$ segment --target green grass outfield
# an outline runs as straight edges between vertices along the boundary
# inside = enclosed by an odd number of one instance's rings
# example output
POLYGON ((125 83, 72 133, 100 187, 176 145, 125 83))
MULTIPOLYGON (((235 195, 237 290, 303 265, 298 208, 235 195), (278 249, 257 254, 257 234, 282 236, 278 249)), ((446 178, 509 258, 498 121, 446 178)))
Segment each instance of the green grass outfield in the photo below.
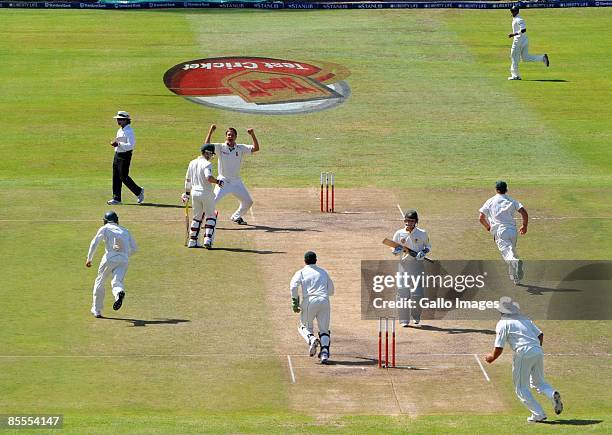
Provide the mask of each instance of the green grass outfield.
MULTIPOLYGON (((254 256, 216 251, 215 262, 205 262, 181 246, 180 209, 125 206, 119 210, 121 221, 135 234, 141 251, 129 265, 127 306, 115 316, 126 320, 95 322, 87 312, 94 273, 83 266, 89 241, 97 229, 109 198, 112 152, 108 144, 116 129, 112 115, 119 109, 132 112, 138 144, 132 167, 133 178, 147 188, 147 201, 176 204, 188 160, 194 156, 210 124, 239 127, 243 139, 249 126, 255 128, 264 151, 246 162, 243 173, 249 187, 316 187, 320 170, 335 170, 338 186, 435 190, 456 189, 458 199, 449 205, 450 213, 465 214, 462 189, 490 188, 494 180, 506 177, 512 189, 530 192, 524 200, 557 216, 583 217, 574 224, 563 223, 555 252, 550 242, 527 241, 531 258, 612 258, 612 145, 612 33, 611 8, 524 10, 532 53, 549 53, 552 67, 522 63, 523 82, 508 82, 510 14, 506 11, 407 10, 403 11, 62 11, 0 10, 0 110, 2 125, 0 172, 0 413, 63 413, 67 433, 316 432, 525 432, 611 432, 609 323, 580 322, 559 329, 564 336, 596 340, 608 358, 563 363, 550 378, 574 399, 562 418, 567 424, 527 427, 523 423, 526 412, 513 395, 508 361, 489 368, 506 397, 507 410, 501 414, 397 416, 317 416, 317 403, 307 403, 303 412, 291 410, 286 368, 274 353, 273 328, 264 307, 265 287, 257 271, 242 279, 236 272, 258 270, 254 256), (198 106, 170 93, 161 81, 165 70, 189 59, 232 55, 259 56, 336 62, 349 68, 352 95, 344 105, 323 112, 288 116, 249 115, 198 106), (206 353, 207 359, 185 356, 206 353)), ((253 238, 233 230, 223 233, 225 243, 253 248, 253 238)))

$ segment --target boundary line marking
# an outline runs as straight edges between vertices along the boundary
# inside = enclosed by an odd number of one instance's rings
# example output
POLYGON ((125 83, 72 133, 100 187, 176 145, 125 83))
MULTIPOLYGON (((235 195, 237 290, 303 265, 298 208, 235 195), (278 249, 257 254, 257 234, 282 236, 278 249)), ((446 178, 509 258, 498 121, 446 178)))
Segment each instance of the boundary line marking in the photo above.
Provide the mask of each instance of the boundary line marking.
POLYGON ((490 379, 480 360, 479 359, 477 354, 473 354, 473 355, 476 360, 476 361, 480 367, 481 370, 487 382, 490 382, 490 379))
POLYGON ((295 374, 294 373, 292 362, 290 355, 287 355, 288 362, 291 378, 292 383, 295 384, 296 382, 295 374))

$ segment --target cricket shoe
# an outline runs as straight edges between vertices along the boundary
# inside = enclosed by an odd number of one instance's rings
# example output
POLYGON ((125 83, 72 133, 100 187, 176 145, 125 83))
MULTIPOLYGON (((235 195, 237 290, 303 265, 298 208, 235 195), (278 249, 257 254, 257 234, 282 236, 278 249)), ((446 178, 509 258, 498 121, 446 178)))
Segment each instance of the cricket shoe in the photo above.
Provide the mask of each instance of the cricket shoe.
POLYGON ((419 325, 420 324, 420 320, 414 319, 414 323, 415 325, 419 325))
POLYGON ((102 316, 101 312, 93 310, 90 311, 92 315, 96 318, 102 318, 102 316))
POLYGON ((116 301, 114 302, 113 306, 113 310, 117 311, 118 310, 121 308, 123 300, 125 296, 125 292, 123 291, 122 291, 118 293, 118 297, 116 301))
POLYGON ((409 327, 409 322, 405 321, 401 322, 400 321, 400 325, 405 328, 409 327))
POLYGON ((555 414, 560 415, 563 410, 563 404, 561 400, 561 396, 559 392, 555 391, 552 398, 554 407, 555 414))
POLYGON ((137 200, 138 204, 142 204, 144 200, 144 188, 141 188, 141 192, 140 193, 137 197, 137 200))
POLYGON ((112 200, 108 200, 107 203, 109 205, 121 205, 122 203, 121 201, 114 199, 110 199, 112 200))
POLYGON ((190 239, 187 246, 189 248, 200 248, 201 246, 195 240, 191 239, 190 239))
POLYGON ((232 218, 232 221, 237 224, 240 225, 247 225, 247 222, 241 217, 237 217, 239 218, 232 218))
POLYGON ((314 357, 316 355, 318 347, 320 346, 320 340, 317 338, 315 338, 311 343, 309 347, 309 355, 310 357, 314 357))
POLYGON ((547 68, 550 64, 549 59, 547 54, 544 54, 543 57, 543 62, 547 68))
POLYGON ((532 414, 531 416, 527 418, 527 422, 530 423, 541 423, 545 421, 546 421, 547 417, 546 415, 541 416, 537 416, 532 414))
POLYGON ((208 250, 211 250, 212 248, 212 243, 208 242, 205 242, 203 245, 204 248, 208 250))
POLYGON ((507 78, 509 79, 507 80, 521 80, 523 79, 519 76, 512 76, 507 78))
POLYGON ((320 360, 321 364, 325 365, 329 363, 329 353, 326 351, 322 351, 320 355, 320 360))

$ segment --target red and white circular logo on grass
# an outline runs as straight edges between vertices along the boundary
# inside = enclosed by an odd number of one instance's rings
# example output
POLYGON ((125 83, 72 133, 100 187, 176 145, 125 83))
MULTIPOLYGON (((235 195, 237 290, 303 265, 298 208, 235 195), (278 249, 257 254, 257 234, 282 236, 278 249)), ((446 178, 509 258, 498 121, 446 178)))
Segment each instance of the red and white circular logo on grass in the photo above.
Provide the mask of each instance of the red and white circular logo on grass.
POLYGON ((344 66, 327 62, 305 62, 282 59, 255 57, 219 57, 188 61, 174 66, 165 73, 163 80, 169 90, 194 102, 217 108, 242 112, 262 114, 291 114, 317 111, 327 109, 343 103, 350 96, 350 88, 344 80, 350 73, 344 66))

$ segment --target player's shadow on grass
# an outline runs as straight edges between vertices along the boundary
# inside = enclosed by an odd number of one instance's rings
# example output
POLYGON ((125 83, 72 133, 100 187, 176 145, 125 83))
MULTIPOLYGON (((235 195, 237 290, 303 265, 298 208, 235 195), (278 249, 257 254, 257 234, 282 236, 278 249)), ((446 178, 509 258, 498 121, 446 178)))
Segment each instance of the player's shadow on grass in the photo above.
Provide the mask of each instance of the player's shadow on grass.
POLYGON ((533 295, 543 295, 544 293, 551 292, 582 292, 578 289, 552 288, 526 284, 517 284, 521 287, 526 287, 527 292, 533 295))
POLYGON ((562 79, 528 79, 523 81, 545 82, 555 82, 565 83, 569 81, 562 79))
POLYGON ((215 251, 223 251, 243 253, 252 253, 265 255, 270 254, 285 254, 288 252, 282 251, 260 250, 246 249, 242 248, 220 247, 215 247, 210 250, 215 251))
POLYGON ((566 420, 557 420, 545 421, 540 424, 557 425, 563 425, 582 426, 593 425, 598 424, 603 422, 603 420, 571 419, 566 420))
POLYGON ((442 332, 446 332, 449 334, 477 333, 488 335, 494 335, 496 334, 495 330, 484 329, 464 328, 445 328, 429 325, 422 325, 418 326, 409 325, 409 328, 420 329, 430 331, 442 332))
MULTIPOLYGON (((327 365, 332 365, 352 367, 378 367, 378 360, 374 358, 362 357, 356 357, 357 360, 342 360, 332 359, 328 360, 327 365)), ((428 370, 425 368, 420 368, 412 366, 401 366, 397 366, 392 368, 395 370, 428 370)))
POLYGON ((171 324, 173 325, 181 323, 185 323, 190 322, 190 320, 182 319, 161 319, 151 320, 135 319, 121 318, 107 317, 103 317, 103 319, 114 320, 122 321, 132 323, 132 327, 145 327, 148 325, 160 325, 171 324))
MULTIPOLYGON (((186 207, 184 205, 170 204, 150 203, 143 203, 139 204, 135 203, 133 203, 128 204, 124 204, 122 205, 133 206, 146 207, 167 208, 177 208, 182 209, 186 207)), ((191 210, 191 207, 188 208, 191 210)))
POLYGON ((274 227, 263 225, 239 225, 241 226, 227 227, 216 227, 219 229, 226 231, 234 231, 238 230, 247 231, 262 231, 272 233, 279 233, 302 232, 321 232, 321 230, 292 227, 274 227))

